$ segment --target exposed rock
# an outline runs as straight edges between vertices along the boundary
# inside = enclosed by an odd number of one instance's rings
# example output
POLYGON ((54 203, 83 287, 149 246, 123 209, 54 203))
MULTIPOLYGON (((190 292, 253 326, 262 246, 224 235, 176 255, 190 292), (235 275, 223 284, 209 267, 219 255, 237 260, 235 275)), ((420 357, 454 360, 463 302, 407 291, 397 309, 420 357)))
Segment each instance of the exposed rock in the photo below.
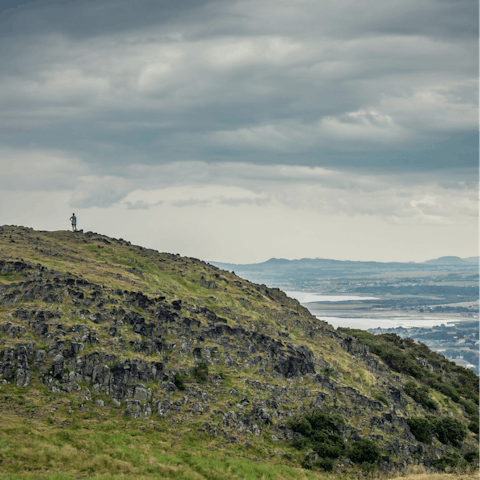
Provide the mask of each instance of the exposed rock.
POLYGON ((304 346, 299 346, 296 350, 294 355, 290 355, 285 358, 279 358, 274 366, 274 370, 279 373, 280 373, 288 378, 296 377, 301 375, 310 374, 315 374, 315 365, 313 359, 313 353, 304 346))
POLYGON ((151 397, 151 390, 144 386, 146 385, 139 384, 135 386, 134 398, 135 400, 144 401, 149 401, 151 397))
POLYGON ((89 389, 85 387, 84 394, 85 400, 87 400, 87 401, 91 400, 91 393, 89 389))
POLYGON ((64 366, 65 368, 65 361, 64 357, 60 354, 58 354, 53 358, 52 365, 52 373, 53 377, 57 378, 61 378, 63 374, 64 366))
POLYGON ((250 415, 253 419, 257 421, 260 425, 267 425, 271 424, 272 417, 271 416, 266 409, 260 406, 255 406, 257 407, 252 408, 250 415))

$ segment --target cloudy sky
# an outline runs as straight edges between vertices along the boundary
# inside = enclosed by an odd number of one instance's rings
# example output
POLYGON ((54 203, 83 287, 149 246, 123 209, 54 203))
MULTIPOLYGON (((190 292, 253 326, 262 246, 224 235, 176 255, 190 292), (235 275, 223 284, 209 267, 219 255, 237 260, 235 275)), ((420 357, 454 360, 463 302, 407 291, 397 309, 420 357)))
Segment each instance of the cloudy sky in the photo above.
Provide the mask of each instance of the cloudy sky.
POLYGON ((72 211, 78 216, 79 228, 124 238, 141 245, 212 261, 253 264, 274 257, 292 258, 313 257, 358 260, 422 261, 444 255, 478 256, 478 1, 474 0, 48 0, 22 1, 2 0, 0 10, 0 224, 24 225, 43 230, 68 229, 72 211))

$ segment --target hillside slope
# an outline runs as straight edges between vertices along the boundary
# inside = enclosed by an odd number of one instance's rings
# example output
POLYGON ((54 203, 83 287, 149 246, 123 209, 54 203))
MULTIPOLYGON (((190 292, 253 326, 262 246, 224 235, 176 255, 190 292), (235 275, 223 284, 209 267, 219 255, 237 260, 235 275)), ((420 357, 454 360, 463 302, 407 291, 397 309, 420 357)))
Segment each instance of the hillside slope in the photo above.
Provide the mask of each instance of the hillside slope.
POLYGON ((196 259, 159 252, 94 233, 41 232, 21 227, 0 227, 0 338, 1 420, 0 461, 4 472, 122 473, 139 478, 160 475, 181 478, 314 478, 322 469, 343 472, 364 469, 403 470, 415 464, 436 468, 476 462, 470 451, 478 448, 478 393, 478 378, 471 372, 406 344, 408 361, 393 363, 377 349, 316 319, 305 308, 279 290, 255 284, 196 259), (420 436, 418 426, 423 420, 431 436, 420 436))

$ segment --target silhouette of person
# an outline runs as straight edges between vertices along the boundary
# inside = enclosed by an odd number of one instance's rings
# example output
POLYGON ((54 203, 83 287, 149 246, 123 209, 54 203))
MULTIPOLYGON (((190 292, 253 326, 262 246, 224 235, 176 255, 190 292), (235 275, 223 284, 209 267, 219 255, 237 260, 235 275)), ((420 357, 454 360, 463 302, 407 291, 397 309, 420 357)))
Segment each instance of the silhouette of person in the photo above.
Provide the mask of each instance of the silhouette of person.
POLYGON ((70 218, 72 225, 72 231, 76 231, 77 230, 76 227, 76 222, 77 220, 75 214, 73 213, 71 218, 70 218))

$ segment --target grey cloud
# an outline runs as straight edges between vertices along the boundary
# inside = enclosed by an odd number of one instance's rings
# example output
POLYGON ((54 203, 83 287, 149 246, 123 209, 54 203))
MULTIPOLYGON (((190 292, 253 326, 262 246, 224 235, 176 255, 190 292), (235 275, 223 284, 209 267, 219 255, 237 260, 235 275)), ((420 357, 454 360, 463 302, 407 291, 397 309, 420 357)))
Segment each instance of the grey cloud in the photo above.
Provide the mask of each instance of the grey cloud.
POLYGON ((55 31, 74 38, 82 38, 94 36, 99 36, 153 26, 170 25, 180 19, 184 21, 189 18, 193 21, 201 8, 213 0, 184 0, 177 2, 170 0, 137 0, 133 2, 126 0, 103 0, 99 2, 92 0, 39 0, 27 2, 5 0, 2 4, 2 10, 0 14, 1 33, 6 33, 22 31, 32 34, 55 31))
POLYGON ((88 208, 95 207, 104 208, 109 207, 124 198, 132 190, 132 185, 125 179, 117 177, 93 177, 81 178, 79 184, 73 192, 70 202, 70 206, 78 208, 88 208))
POLYGON ((299 25, 307 26, 307 32, 319 31, 333 37, 347 39, 352 37, 369 36, 381 33, 405 35, 427 35, 435 38, 475 36, 478 31, 478 4, 471 0, 462 0, 458 3, 453 0, 406 0, 402 1, 386 0, 382 2, 346 0, 334 2, 320 2, 315 0, 302 2, 302 8, 297 8, 297 4, 283 0, 258 2, 252 0, 233 3, 232 10, 239 12, 254 12, 249 15, 245 15, 243 25, 247 31, 272 31, 280 25, 284 31, 290 33, 299 29, 299 25))
POLYGON ((35 145, 40 149, 58 148, 80 159, 91 174, 124 176, 127 165, 153 165, 196 160, 209 163, 294 164, 365 170, 373 173, 421 171, 463 170, 465 180, 478 168, 477 57, 475 2, 419 0, 372 2, 345 1, 331 2, 305 1, 300 7, 292 1, 136 2, 103 1, 7 3, 1 16, 0 58, 3 72, 0 76, 0 140, 18 146, 35 145))
POLYGON ((117 170, 119 175, 103 175, 100 171, 95 175, 89 175, 77 160, 62 156, 60 152, 45 152, 41 158, 41 169, 35 169, 39 156, 14 150, 1 152, 5 160, 0 181, 5 190, 18 170, 32 172, 32 176, 25 175, 24 181, 14 184, 14 188, 29 191, 48 189, 62 191, 74 189, 69 202, 71 207, 85 209, 94 207, 105 209, 114 206, 128 210, 146 210, 160 206, 181 208, 202 207, 215 211, 219 205, 236 209, 252 207, 263 209, 279 207, 318 214, 356 216, 360 215, 375 216, 395 224, 452 224, 475 221, 478 216, 478 178, 472 174, 470 181, 465 181, 464 173, 453 170, 447 178, 437 172, 427 175, 416 175, 412 172, 389 175, 368 174, 365 170, 312 168, 303 166, 279 165, 258 165, 243 163, 225 163, 187 162, 154 166, 132 166, 117 170), (48 185, 56 171, 56 185, 48 185))
POLYGON ((200 206, 204 207, 212 203, 212 199, 200 199, 190 198, 188 199, 175 201, 170 203, 172 206, 177 207, 183 207, 200 206))
POLYGON ((478 2, 470 0, 438 0, 433 2, 417 2, 418 8, 416 15, 410 16, 407 11, 400 15, 393 17, 381 24, 377 24, 377 31, 382 32, 398 33, 404 35, 413 34, 430 35, 437 38, 445 38, 445 36, 460 37, 466 36, 470 37, 478 34, 478 23, 471 20, 478 17, 479 13, 478 6, 478 2))
POLYGON ((87 174, 88 170, 79 160, 67 152, 57 149, 39 149, 35 146, 24 148, 16 148, 10 145, 0 146, 0 186, 2 190, 9 191, 15 190, 32 191, 64 191, 73 190, 78 183, 78 178, 87 174))
MULTIPOLYGON (((91 0, 40 0, 27 2, 4 0, 0 14, 0 24, 4 33, 9 34, 17 32, 36 34, 55 31, 76 39, 115 34, 153 27, 165 27, 178 26, 199 38, 211 35, 267 33, 278 30, 279 26, 287 33, 297 32, 306 24, 332 36, 347 37, 383 33, 405 35, 429 35, 437 37, 475 36, 478 31, 478 3, 471 0, 386 0, 380 3, 373 1, 350 1, 328 2, 310 1, 302 2, 301 8, 296 4, 285 0, 241 1, 187 0, 180 2, 169 0, 138 0, 134 2, 126 0, 103 0, 99 2, 91 0), (207 27, 201 28, 199 23, 207 27)), ((316 31, 309 27, 308 32, 316 31)))
POLYGON ((270 204, 273 200, 270 198, 227 198, 221 197, 216 199, 217 203, 221 205, 234 206, 232 207, 243 205, 264 206, 270 204))
MULTIPOLYGON (((354 216, 363 215, 380 217, 391 223, 408 224, 428 223, 441 224, 472 221, 478 214, 476 185, 467 186, 460 175, 453 175, 450 185, 438 185, 435 178, 420 178, 411 174, 400 178, 396 176, 360 175, 354 171, 341 171, 284 166, 260 166, 236 164, 213 166, 206 164, 197 164, 196 169, 205 172, 201 182, 193 169, 183 179, 188 188, 165 186, 161 188, 155 184, 165 173, 163 166, 158 171, 152 170, 149 175, 152 181, 149 187, 137 187, 135 198, 143 197, 149 205, 153 205, 151 192, 156 192, 166 198, 172 196, 177 199, 166 203, 176 207, 207 207, 214 210, 217 205, 232 207, 278 207, 310 212, 314 215, 319 212, 330 215, 342 215, 354 216), (231 195, 218 195, 215 190, 218 186, 231 190, 231 195), (173 188, 167 195, 165 188, 173 188), (179 194, 185 197, 178 199, 179 194)), ((181 172, 181 166, 177 164, 177 170, 181 172)))
MULTIPOLYGON (((259 235, 286 237, 277 227, 287 218, 300 230, 310 221, 315 224, 312 252, 316 254, 322 230, 314 220, 322 217, 335 230, 331 237, 337 252, 345 240, 336 225, 350 233, 352 223, 363 229, 366 222, 383 235, 384 228, 401 249, 398 232, 406 237, 430 224, 428 232, 447 232, 453 243, 459 231, 472 232, 478 218, 478 3, 468 0, 301 0, 216 0, 212 1, 36 0, 26 3, 4 0, 0 7, 0 184, 4 198, 16 198, 14 219, 24 210, 40 219, 45 209, 31 206, 32 198, 81 211, 82 218, 95 217, 101 228, 125 224, 125 219, 140 227, 155 212, 177 221, 178 236, 170 232, 162 241, 174 245, 205 245, 210 259, 218 250, 209 237, 251 228, 253 215, 259 235), (212 227, 203 240, 189 238, 192 224, 211 222, 212 227)), ((237 234, 221 243, 251 256, 252 247, 238 244, 237 234)), ((255 241, 255 247, 273 256, 272 246, 255 241)), ((357 231, 366 243, 378 246, 373 236, 357 231)), ((297 256, 299 236, 290 250, 297 256)))
POLYGON ((151 208, 152 207, 160 205, 164 202, 160 201, 150 204, 144 201, 137 201, 135 202, 125 202, 125 205, 127 209, 131 210, 135 210, 137 209, 142 210, 146 210, 151 208))

